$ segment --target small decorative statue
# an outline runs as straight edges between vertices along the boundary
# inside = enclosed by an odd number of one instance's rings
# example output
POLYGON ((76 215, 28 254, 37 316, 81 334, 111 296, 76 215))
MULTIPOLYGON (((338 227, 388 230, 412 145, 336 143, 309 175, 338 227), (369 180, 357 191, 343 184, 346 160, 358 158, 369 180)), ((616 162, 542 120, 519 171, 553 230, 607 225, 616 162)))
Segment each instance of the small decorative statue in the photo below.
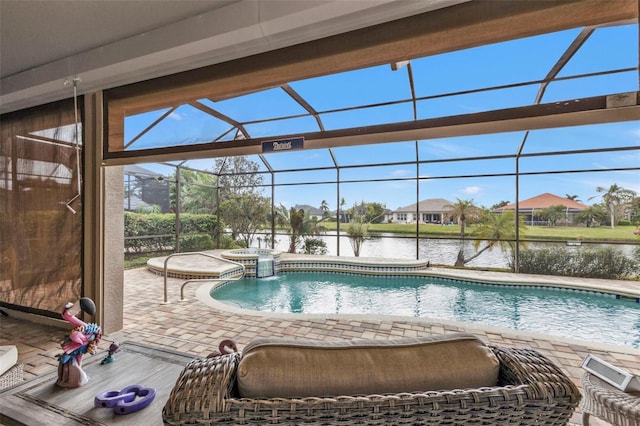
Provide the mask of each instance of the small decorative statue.
POLYGON ((117 352, 119 351, 119 346, 117 343, 113 342, 109 347, 108 352, 106 357, 102 360, 101 365, 103 365, 111 363, 115 360, 114 359, 113 355, 117 352))
POLYGON ((89 298, 84 297, 75 303, 67 303, 62 312, 62 318, 74 326, 74 328, 62 344, 63 353, 57 356, 59 362, 58 371, 58 377, 56 385, 67 388, 73 388, 81 386, 88 382, 89 378, 82 368, 82 358, 85 353, 95 354, 99 342, 102 336, 101 329, 96 323, 85 323, 75 316, 81 312, 85 312, 91 315, 95 315, 95 303, 89 298))

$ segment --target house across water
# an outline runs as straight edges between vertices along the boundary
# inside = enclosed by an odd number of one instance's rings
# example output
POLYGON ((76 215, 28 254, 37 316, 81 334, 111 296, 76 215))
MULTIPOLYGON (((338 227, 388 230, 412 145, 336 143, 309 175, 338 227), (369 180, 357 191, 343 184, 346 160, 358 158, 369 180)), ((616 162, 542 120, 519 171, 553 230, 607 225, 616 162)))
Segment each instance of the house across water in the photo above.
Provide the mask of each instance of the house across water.
MULTIPOLYGON (((521 217, 525 217, 525 224, 534 226, 539 225, 541 226, 549 224, 542 216, 543 210, 556 206, 564 206, 564 218, 558 223, 567 226, 575 223, 574 216, 589 207, 586 205, 568 198, 564 198, 550 193, 544 193, 539 195, 519 202, 518 210, 521 217)), ((495 209, 494 212, 515 211, 515 202, 508 205, 495 209)))
POLYGON ((453 203, 443 198, 434 198, 432 199, 426 199, 414 204, 394 210, 389 218, 391 223, 415 223, 418 221, 421 223, 446 224, 455 222, 455 216, 453 212, 454 208, 453 203))

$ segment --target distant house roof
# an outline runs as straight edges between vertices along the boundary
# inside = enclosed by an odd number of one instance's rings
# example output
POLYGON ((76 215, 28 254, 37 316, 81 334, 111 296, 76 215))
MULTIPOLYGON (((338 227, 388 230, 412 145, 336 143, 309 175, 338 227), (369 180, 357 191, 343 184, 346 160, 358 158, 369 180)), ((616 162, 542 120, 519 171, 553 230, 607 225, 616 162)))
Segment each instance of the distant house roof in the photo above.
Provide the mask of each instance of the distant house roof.
POLYGON ((426 199, 419 202, 419 203, 400 208, 395 210, 394 213, 412 212, 416 212, 418 210, 421 212, 440 212, 451 211, 453 208, 453 204, 449 201, 445 199, 441 198, 436 198, 432 199, 426 199))
MULTIPOLYGON (((544 209, 553 206, 561 205, 572 210, 584 210, 588 208, 588 206, 567 198, 565 198, 549 193, 544 193, 539 195, 519 202, 519 210, 533 210, 544 209)), ((496 211, 515 210, 515 203, 513 203, 496 209, 496 211)))
POLYGON ((320 209, 309 205, 296 205, 293 207, 297 210, 301 209, 305 211, 309 216, 315 216, 322 217, 324 212, 320 209))
POLYGON ((124 168, 124 174, 135 176, 144 177, 149 177, 154 178, 164 176, 160 173, 157 173, 137 165, 126 165, 124 168))

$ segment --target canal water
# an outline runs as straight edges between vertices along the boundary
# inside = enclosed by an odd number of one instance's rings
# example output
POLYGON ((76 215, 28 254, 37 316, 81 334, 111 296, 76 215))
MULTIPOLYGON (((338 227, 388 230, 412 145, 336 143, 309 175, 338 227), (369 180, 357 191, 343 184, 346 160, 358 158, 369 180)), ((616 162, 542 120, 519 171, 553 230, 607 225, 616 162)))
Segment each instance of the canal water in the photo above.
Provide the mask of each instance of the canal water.
MULTIPOLYGON (((365 241, 361 249, 360 257, 407 259, 416 259, 416 240, 412 237, 399 237, 394 234, 382 234, 365 241)), ((460 240, 421 237, 418 245, 419 259, 427 260, 434 264, 454 265, 461 242, 460 240)), ((503 268, 509 268, 510 253, 503 252, 500 247, 496 245, 491 251, 487 250, 478 257, 464 266, 472 267, 503 268)), ((627 244, 584 244, 580 246, 569 246, 565 243, 527 243, 527 248, 534 249, 549 247, 565 248, 571 250, 579 250, 587 248, 597 248, 612 247, 623 252, 626 256, 631 257, 635 246, 627 244)), ((329 232, 321 237, 327 244, 327 255, 338 256, 338 246, 335 232, 329 232)), ((348 237, 340 236, 340 256, 354 256, 348 237)), ((289 241, 288 235, 276 235, 276 249, 284 252, 288 251, 289 241)), ((470 257, 476 252, 471 241, 465 241, 465 257, 470 257)), ((480 247, 484 247, 487 242, 482 242, 480 247)))

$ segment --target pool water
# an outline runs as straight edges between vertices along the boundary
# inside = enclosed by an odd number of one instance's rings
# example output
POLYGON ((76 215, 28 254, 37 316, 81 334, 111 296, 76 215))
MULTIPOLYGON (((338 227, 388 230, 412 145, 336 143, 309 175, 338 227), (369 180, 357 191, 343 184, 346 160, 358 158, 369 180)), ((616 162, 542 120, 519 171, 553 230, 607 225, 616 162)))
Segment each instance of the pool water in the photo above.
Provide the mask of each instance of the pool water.
POLYGON ((640 347, 640 303, 602 295, 555 289, 521 288, 467 283, 428 277, 381 277, 331 273, 289 272, 262 279, 247 278, 229 283, 212 291, 211 296, 218 301, 243 308, 269 312, 319 314, 364 314, 412 316, 483 324, 603 343, 640 347))

